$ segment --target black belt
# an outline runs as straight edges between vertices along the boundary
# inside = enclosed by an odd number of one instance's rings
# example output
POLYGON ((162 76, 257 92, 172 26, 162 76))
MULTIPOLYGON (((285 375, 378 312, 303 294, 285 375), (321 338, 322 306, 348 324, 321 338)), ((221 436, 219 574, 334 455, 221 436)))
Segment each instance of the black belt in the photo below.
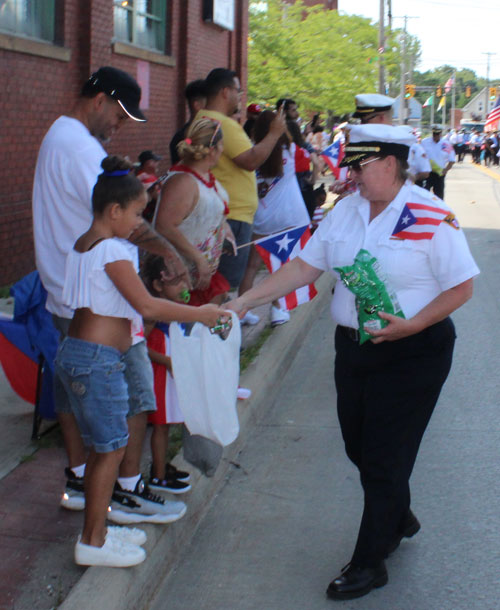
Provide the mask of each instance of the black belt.
POLYGON ((359 342, 360 338, 360 335, 359 330, 351 327, 341 326, 343 325, 338 325, 337 328, 340 329, 343 334, 353 341, 358 342, 359 342))

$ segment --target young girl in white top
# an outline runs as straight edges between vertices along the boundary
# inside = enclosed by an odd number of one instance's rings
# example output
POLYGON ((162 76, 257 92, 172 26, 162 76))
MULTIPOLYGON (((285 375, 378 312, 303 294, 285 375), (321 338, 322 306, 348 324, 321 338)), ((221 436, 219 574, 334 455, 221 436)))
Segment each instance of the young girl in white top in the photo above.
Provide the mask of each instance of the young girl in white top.
POLYGON ((139 545, 145 542, 145 534, 140 530, 106 528, 105 521, 118 469, 128 441, 127 415, 128 409, 128 393, 124 373, 123 355, 131 345, 131 321, 139 314, 145 318, 167 321, 201 322, 208 326, 214 326, 229 318, 225 311, 212 304, 197 308, 152 297, 137 274, 137 253, 132 251, 126 240, 141 223, 147 196, 142 184, 131 171, 131 164, 118 157, 106 157, 102 163, 103 170, 93 190, 92 201, 94 218, 89 230, 78 239, 67 259, 63 300, 74 312, 68 335, 59 348, 56 360, 56 369, 65 386, 85 444, 91 447, 85 474, 85 511, 84 526, 75 548, 75 562, 82 565, 102 565, 121 567, 135 565, 145 560, 145 552, 139 545))

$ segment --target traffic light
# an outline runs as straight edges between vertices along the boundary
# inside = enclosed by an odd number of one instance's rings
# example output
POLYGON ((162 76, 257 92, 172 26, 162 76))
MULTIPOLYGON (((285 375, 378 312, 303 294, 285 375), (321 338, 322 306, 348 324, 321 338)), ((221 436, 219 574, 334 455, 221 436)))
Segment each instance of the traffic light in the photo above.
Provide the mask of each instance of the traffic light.
POLYGON ((465 97, 467 98, 471 97, 471 88, 470 86, 466 86, 465 93, 465 97))
POLYGON ((408 99, 414 96, 415 94, 416 89, 415 85, 410 84, 406 84, 408 85, 405 85, 405 98, 408 99))
POLYGON ((440 86, 438 86, 436 90, 436 93, 437 97, 441 97, 442 95, 442 87, 440 86))
POLYGON ((489 87, 489 99, 493 101, 496 99, 496 87, 489 87))

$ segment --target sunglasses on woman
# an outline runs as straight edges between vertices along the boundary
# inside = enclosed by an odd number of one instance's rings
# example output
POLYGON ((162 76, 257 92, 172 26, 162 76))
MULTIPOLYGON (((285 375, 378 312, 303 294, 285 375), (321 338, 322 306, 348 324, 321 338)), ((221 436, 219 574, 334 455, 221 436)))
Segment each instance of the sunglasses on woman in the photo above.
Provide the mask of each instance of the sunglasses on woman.
POLYGON ((348 166, 351 171, 360 172, 363 170, 363 167, 375 161, 380 160, 381 157, 376 157, 360 162, 354 162, 348 166))

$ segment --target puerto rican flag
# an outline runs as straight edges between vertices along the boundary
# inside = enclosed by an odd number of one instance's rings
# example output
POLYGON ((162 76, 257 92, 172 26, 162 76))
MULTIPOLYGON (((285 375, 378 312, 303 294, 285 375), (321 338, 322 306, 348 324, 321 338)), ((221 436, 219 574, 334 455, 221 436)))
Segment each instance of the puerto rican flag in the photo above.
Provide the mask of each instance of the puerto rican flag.
POLYGON ((340 138, 333 143, 324 150, 322 151, 321 156, 335 176, 338 181, 339 178, 339 173, 341 169, 339 165, 342 160, 344 156, 344 148, 343 144, 340 138))
POLYGON ((392 239, 428 240, 433 238, 435 231, 444 219, 458 229, 458 224, 449 210, 426 204, 418 203, 406 203, 391 235, 392 239))
MULTIPOLYGON (((311 235, 308 224, 263 238, 255 242, 256 249, 263 259, 266 266, 271 274, 298 255, 304 247, 311 235)), ((298 306, 311 300, 316 296, 317 291, 313 283, 299 288, 293 292, 279 299, 281 309, 291 310, 298 306)))

